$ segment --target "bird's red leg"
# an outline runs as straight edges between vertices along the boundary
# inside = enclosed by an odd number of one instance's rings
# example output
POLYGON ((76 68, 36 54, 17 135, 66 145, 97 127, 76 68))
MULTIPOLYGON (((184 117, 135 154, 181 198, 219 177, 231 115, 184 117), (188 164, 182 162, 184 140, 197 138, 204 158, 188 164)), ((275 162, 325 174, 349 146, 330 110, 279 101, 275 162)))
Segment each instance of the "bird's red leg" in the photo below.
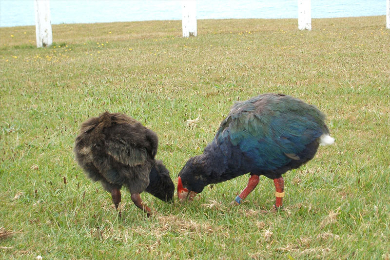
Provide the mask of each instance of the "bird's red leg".
POLYGON ((242 200, 244 200, 254 189, 258 184, 259 180, 259 176, 257 175, 251 175, 251 176, 249 179, 247 186, 236 198, 236 199, 230 204, 237 205, 241 204, 242 200))
MULTIPOLYGON (((116 209, 118 210, 119 203, 121 202, 121 193, 119 189, 115 189, 115 187, 111 192, 112 199, 116 209)), ((121 216, 121 212, 119 209, 119 216, 121 216)))
POLYGON ((284 181, 283 177, 279 177, 281 178, 274 179, 274 183, 276 191, 275 195, 276 197, 275 208, 278 209, 282 207, 283 200, 284 194, 284 181))
POLYGON ((150 208, 145 205, 142 200, 139 193, 133 193, 135 194, 131 194, 131 198, 134 203, 137 207, 141 209, 146 213, 147 213, 148 218, 152 213, 150 208))

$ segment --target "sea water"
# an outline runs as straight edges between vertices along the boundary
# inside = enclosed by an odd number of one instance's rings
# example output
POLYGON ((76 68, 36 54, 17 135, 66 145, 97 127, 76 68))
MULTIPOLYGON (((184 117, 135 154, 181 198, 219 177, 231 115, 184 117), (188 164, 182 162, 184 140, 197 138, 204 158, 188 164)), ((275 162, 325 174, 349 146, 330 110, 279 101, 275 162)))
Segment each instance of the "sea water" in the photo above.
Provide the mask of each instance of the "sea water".
MULTIPOLYGON (((159 20, 182 20, 182 0, 176 0, 62 0, 50 0, 51 20, 52 24, 73 23, 90 23, 132 21, 159 20)), ((275 19, 286 18, 298 18, 298 0, 292 0, 205 0, 196 0, 197 15, 197 19, 259 18, 275 19)), ((386 0, 340 0, 336 1, 322 0, 311 0, 312 12, 312 18, 352 17, 363 16, 377 16, 386 14, 386 0)), ((30 25, 35 25, 35 17, 34 0, 0 0, 0 27, 6 27, 30 25)))

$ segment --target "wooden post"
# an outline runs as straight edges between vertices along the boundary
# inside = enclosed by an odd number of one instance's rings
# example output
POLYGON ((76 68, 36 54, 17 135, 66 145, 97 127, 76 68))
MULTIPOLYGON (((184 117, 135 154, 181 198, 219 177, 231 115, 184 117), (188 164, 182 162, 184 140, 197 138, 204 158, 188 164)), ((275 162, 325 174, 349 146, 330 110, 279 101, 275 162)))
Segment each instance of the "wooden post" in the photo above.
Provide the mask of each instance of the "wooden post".
POLYGON ((51 23, 50 8, 50 4, 49 0, 35 0, 35 7, 36 29, 36 36, 37 46, 38 48, 42 47, 51 46, 52 44, 52 30, 51 23))
POLYGON ((197 29, 196 8, 196 0, 183 0, 182 2, 183 10, 182 23, 183 37, 197 36, 197 29))
POLYGON ((298 26, 299 30, 311 30, 311 0, 298 0, 298 26))
POLYGON ((390 29, 390 0, 387 0, 386 3, 386 28, 389 29, 390 29))

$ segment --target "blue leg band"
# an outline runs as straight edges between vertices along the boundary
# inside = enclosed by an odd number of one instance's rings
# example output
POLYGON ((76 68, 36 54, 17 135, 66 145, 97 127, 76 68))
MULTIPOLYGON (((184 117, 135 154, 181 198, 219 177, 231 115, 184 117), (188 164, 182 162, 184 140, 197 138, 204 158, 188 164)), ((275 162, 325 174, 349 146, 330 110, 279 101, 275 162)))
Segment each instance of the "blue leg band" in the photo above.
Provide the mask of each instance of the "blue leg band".
POLYGON ((241 204, 242 199, 238 196, 235 198, 235 201, 239 204, 241 204))

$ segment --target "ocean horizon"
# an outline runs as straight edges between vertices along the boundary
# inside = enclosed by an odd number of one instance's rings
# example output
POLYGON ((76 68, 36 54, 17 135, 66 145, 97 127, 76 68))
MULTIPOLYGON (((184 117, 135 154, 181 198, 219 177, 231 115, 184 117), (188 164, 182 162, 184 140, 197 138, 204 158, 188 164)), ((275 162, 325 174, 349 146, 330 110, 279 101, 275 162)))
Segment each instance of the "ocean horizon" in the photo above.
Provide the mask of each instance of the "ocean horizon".
MULTIPOLYGON (((109 1, 105 0, 50 0, 51 24, 92 23, 121 22, 134 21, 165 20, 182 20, 182 0, 113 0, 109 1)), ((202 0, 197 0, 196 6, 197 12, 197 19, 239 19, 254 18, 273 19, 298 18, 298 0, 279 0, 267 1, 243 0, 239 2, 235 0, 216 0, 212 1, 202 0)), ((363 0, 342 0, 338 1, 316 0, 311 0, 312 12, 312 18, 325 18, 348 17, 373 16, 386 15, 386 0, 372 0, 368 2, 363 0)), ((7 27, 35 25, 35 15, 34 0, 0 0, 0 27, 7 27)))

